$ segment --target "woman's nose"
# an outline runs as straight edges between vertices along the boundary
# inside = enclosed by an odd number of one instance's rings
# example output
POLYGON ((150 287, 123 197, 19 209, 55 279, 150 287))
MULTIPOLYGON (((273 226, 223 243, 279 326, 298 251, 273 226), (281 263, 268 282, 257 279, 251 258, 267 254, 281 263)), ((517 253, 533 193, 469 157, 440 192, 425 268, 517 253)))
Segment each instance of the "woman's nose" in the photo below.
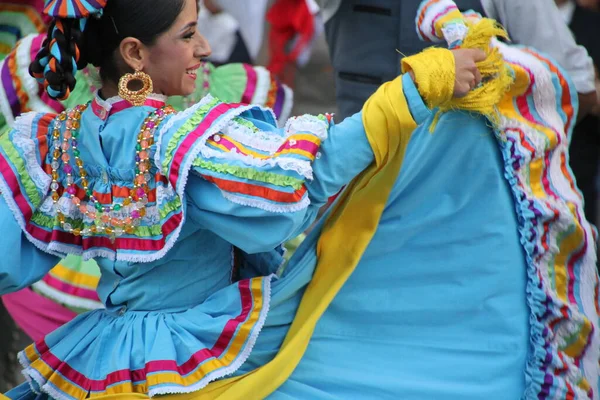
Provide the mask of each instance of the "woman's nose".
POLYGON ((199 59, 207 57, 211 55, 212 51, 212 50, 208 42, 205 38, 200 35, 199 34, 199 38, 198 38, 194 56, 199 59))

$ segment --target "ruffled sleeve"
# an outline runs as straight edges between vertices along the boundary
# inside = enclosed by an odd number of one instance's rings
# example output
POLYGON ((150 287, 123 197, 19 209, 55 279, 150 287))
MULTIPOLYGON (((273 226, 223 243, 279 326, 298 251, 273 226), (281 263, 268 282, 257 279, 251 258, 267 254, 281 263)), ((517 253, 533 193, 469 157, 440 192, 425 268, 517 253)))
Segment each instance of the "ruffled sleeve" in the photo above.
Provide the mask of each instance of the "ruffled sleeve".
POLYGON ((170 133, 173 146, 163 144, 163 166, 174 179, 178 166, 186 162, 185 158, 192 152, 192 173, 186 183, 187 216, 201 226, 213 231, 236 246, 249 253, 269 251, 282 242, 302 232, 313 222, 320 207, 373 161, 373 154, 365 135, 360 113, 336 126, 325 116, 303 116, 290 119, 282 130, 277 128, 275 119, 270 111, 251 106, 236 106, 223 104, 211 98, 189 115, 182 124, 171 120, 170 132, 178 127, 187 138, 196 131, 205 137, 186 151, 185 157, 176 146, 181 146, 176 139, 177 133, 170 133), (227 119, 218 109, 235 113, 227 119), (226 118, 221 125, 216 121, 220 118, 226 118), (203 128, 210 121, 216 125, 203 128))
POLYGON ((2 226, 2 239, 0 243, 0 251, 3 256, 0 262, 0 294, 19 290, 37 281, 55 265, 58 260, 55 256, 41 252, 33 245, 37 242, 30 236, 32 227, 29 223, 35 211, 43 201, 50 184, 50 179, 43 169, 44 162, 48 149, 47 137, 50 124, 54 118, 54 114, 42 114, 28 113, 16 120, 14 129, 0 136, 0 189, 3 199, 0 203, 0 226, 2 226), (25 240, 28 235, 30 240, 25 240))
POLYGON ((46 198, 52 180, 45 170, 47 166, 46 160, 49 150, 49 135, 50 127, 56 115, 39 113, 27 113, 18 118, 15 122, 14 128, 8 132, 0 136, 0 190, 8 206, 14 213, 18 223, 25 230, 34 213, 41 205, 46 198))

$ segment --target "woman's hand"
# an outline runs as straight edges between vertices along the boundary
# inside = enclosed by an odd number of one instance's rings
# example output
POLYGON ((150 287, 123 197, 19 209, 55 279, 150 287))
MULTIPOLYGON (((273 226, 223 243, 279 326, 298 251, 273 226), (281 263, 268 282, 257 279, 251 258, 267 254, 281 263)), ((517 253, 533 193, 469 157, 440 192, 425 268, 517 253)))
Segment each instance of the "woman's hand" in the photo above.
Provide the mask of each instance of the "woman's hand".
POLYGON ((477 49, 458 49, 456 50, 452 50, 455 60, 455 66, 456 72, 455 76, 454 97, 464 97, 481 82, 481 75, 475 63, 485 60, 486 56, 484 51, 477 49))

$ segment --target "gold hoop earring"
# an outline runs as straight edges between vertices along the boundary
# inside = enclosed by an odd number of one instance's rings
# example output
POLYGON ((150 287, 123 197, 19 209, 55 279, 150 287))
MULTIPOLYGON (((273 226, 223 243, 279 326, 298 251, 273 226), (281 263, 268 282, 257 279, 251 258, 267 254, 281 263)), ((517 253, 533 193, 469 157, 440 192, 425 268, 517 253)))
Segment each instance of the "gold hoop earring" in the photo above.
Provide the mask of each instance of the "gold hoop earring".
POLYGON ((128 73, 121 77, 118 84, 118 93, 120 97, 128 101, 135 106, 142 106, 145 102, 149 94, 151 94, 153 90, 153 83, 150 76, 139 70, 132 74, 128 73), (129 84, 135 81, 140 81, 142 84, 142 88, 138 90, 133 90, 129 89, 129 84))

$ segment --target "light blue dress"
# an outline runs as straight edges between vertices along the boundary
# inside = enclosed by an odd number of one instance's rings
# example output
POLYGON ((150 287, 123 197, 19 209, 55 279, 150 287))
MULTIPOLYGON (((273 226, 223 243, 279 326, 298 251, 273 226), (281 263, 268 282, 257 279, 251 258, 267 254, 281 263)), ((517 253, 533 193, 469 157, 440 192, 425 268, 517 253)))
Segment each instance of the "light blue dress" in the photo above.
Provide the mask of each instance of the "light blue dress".
POLYGON ((503 161, 494 134, 483 119, 463 112, 450 112, 441 118, 434 133, 428 131, 434 116, 422 105, 413 107, 414 118, 422 124, 412 135, 401 171, 395 183, 376 233, 355 270, 318 322, 307 351, 292 375, 271 398, 276 399, 308 398, 397 399, 417 400, 452 399, 471 400, 488 399, 493 400, 520 399, 525 390, 526 359, 529 353, 529 311, 526 299, 526 260, 518 235, 518 224, 510 186, 503 176, 503 161), (349 362, 360 367, 348 368, 349 362))
MULTIPOLYGON (((277 399, 519 399, 524 391, 526 360, 529 351, 529 311, 526 299, 526 260, 518 235, 518 223, 510 186, 503 176, 503 161, 494 134, 483 118, 460 112, 443 114, 434 133, 428 132, 433 116, 412 88, 411 80, 405 77, 403 84, 412 114, 419 126, 412 134, 401 172, 396 181, 375 235, 355 270, 319 321, 306 352, 290 377, 270 398, 277 399)), ((322 226, 320 222, 293 255, 281 281, 308 283, 317 261, 316 248, 322 226)), ((276 329, 266 329, 260 336, 252 356, 236 373, 248 372, 273 358, 281 344, 276 329)), ((269 314, 267 325, 290 325, 289 313, 269 314)), ((302 290, 286 301, 288 306, 300 304, 302 290)), ((278 299, 278 293, 273 291, 273 300, 278 299)))
MULTIPOLYGON (((325 117, 304 116, 290 119, 283 129, 277 129, 273 112, 253 106, 227 105, 209 96, 188 110, 168 116, 156 130, 150 156, 153 162, 147 211, 134 233, 111 238, 75 236, 59 224, 56 210, 50 197, 48 172, 54 150, 53 133, 56 129, 64 133, 65 122, 50 114, 25 114, 16 124, 14 129, 0 140, 1 179, 0 224, 4 230, 0 250, 5 255, 0 262, 0 293, 14 292, 40 279, 64 254, 73 253, 96 259, 103 273, 97 290, 106 309, 85 313, 19 354, 32 390, 57 399, 81 399, 91 394, 135 392, 154 394, 195 392, 214 380, 235 372, 249 357, 269 313, 280 313, 273 304, 271 292, 278 292, 276 272, 283 260, 279 244, 305 230, 314 220, 320 207, 374 160, 366 137, 360 113, 336 126, 325 117)), ((78 146, 90 186, 97 199, 112 194, 110 200, 120 203, 123 189, 133 187, 136 138, 143 120, 165 102, 154 96, 142 107, 129 107, 120 99, 103 100, 96 98, 82 114, 78 146)), ((82 214, 63 194, 57 205, 75 228, 82 214)), ((66 176, 61 170, 58 181, 65 186, 66 176)), ((74 172, 76 185, 82 178, 74 172)), ((293 306, 284 309, 293 315, 293 306)))
MULTIPOLYGON (((432 134, 430 127, 435 118, 417 96, 405 91, 414 120, 421 125, 412 134, 401 168, 376 231, 357 266, 318 321, 307 348, 291 375, 268 397, 272 399, 406 399, 411 400, 600 399, 599 277, 595 266, 597 231, 583 216, 583 203, 568 165, 568 145, 578 106, 576 93, 568 76, 545 56, 531 50, 498 45, 507 61, 529 80, 499 109, 502 117, 495 130, 483 117, 459 111, 443 113, 432 134)), ((308 280, 305 271, 315 267, 323 222, 316 227, 296 251, 282 280, 308 280)), ((256 342, 262 353, 254 355, 238 372, 253 369, 273 358, 281 345, 268 329, 256 342)), ((291 323, 280 313, 280 324, 291 323)), ((411 82, 404 77, 405 90, 411 82)))
MULTIPOLYGON (((408 76, 403 77, 403 88, 413 119, 421 124, 411 135, 403 163, 375 234, 355 270, 319 320, 305 353, 289 378, 269 396, 274 399, 552 399, 598 399, 598 280, 592 243, 597 233, 576 212, 583 208, 566 164, 568 137, 577 108, 575 92, 564 75, 550 64, 504 48, 506 59, 532 68, 530 87, 504 106, 520 113, 514 120, 506 117, 494 131, 482 117, 461 112, 446 112, 430 134, 431 115, 408 76), (555 94, 536 104, 534 96, 548 88, 553 83, 555 94)), ((194 391, 221 377, 249 372, 266 364, 277 355, 317 264, 316 250, 324 222, 320 221, 297 250, 281 276, 274 277, 282 259, 275 246, 309 224, 318 206, 374 161, 359 114, 335 127, 318 118, 299 118, 285 127, 285 161, 281 143, 272 146, 269 132, 276 132, 272 116, 257 108, 246 109, 229 123, 218 123, 230 109, 209 98, 197 108, 163 123, 164 138, 156 146, 162 173, 158 186, 173 187, 174 197, 156 194, 159 204, 169 203, 185 192, 183 228, 173 247, 157 261, 134 262, 160 253, 115 240, 124 247, 112 259, 110 249, 86 244, 87 255, 102 251, 105 256, 98 258, 103 274, 99 292, 108 309, 85 314, 20 354, 34 389, 61 400, 103 393, 140 392, 153 395, 194 391), (185 148, 186 139, 195 135, 206 120, 209 139, 185 148), (307 144, 323 131, 329 134, 320 149, 307 144), (192 164, 190 178, 182 180, 178 168, 192 164), (233 261, 231 242, 247 254, 233 261), (231 275, 243 278, 230 284, 231 275)), ((0 217, 8 239, 0 280, 4 291, 15 290, 47 271, 37 265, 53 266, 55 259, 36 250, 21 234, 5 206, 0 217)), ((89 157, 97 157, 112 143, 116 155, 124 142, 120 133, 112 137, 99 121, 96 128, 110 140, 89 157)), ((24 192, 30 202, 36 194, 22 184, 5 197, 9 205, 24 192)), ((13 399, 28 399, 33 391, 24 386, 8 394, 13 399)), ((171 231, 162 229, 152 238, 168 245, 171 231)), ((141 110, 133 108, 109 116, 107 128, 113 119, 141 110)), ((2 193, 6 193, 11 172, 4 168, 2 193)), ((11 144, 1 141, 2 156, 8 158, 11 144)), ((158 216, 167 220, 178 213, 176 208, 158 216)))

